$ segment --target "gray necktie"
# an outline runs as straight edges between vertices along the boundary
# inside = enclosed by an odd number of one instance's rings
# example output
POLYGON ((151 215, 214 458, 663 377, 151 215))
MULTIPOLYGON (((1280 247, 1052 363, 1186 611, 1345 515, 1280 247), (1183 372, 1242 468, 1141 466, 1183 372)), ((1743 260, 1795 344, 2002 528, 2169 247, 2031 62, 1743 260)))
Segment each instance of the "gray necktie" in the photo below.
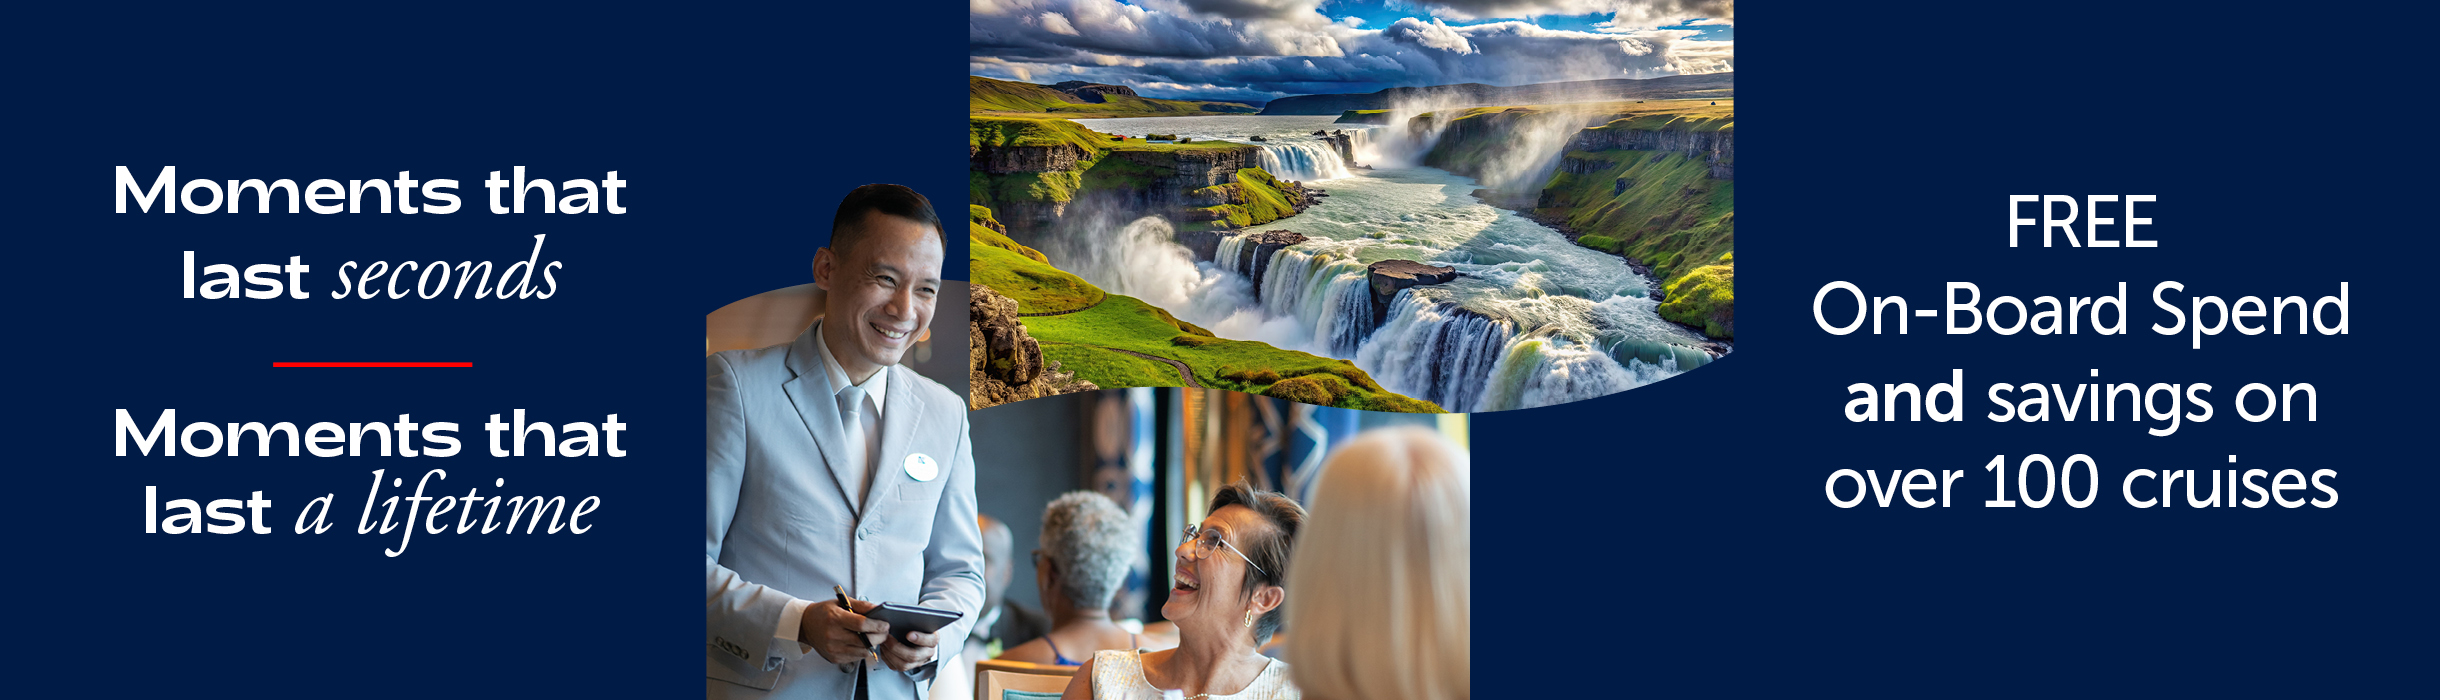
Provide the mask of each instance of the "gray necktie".
POLYGON ((870 463, 872 459, 866 439, 866 432, 861 420, 866 391, 859 386, 850 385, 837 392, 842 424, 842 436, 847 440, 846 453, 853 457, 851 471, 856 477, 851 497, 861 502, 869 480, 870 463))
POLYGON ((844 430, 852 437, 860 439, 862 434, 860 418, 865 391, 858 386, 850 385, 838 391, 837 399, 844 430))

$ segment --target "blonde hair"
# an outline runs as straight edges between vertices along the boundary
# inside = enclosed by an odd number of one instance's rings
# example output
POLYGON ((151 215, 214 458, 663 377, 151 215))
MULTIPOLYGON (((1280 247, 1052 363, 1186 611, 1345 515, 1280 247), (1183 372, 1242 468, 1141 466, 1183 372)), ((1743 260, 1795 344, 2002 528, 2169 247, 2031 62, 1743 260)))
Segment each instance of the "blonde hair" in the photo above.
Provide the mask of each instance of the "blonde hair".
POLYGON ((1334 700, 1463 700, 1469 696, 1470 570, 1468 454, 1434 433, 1420 428, 1396 428, 1360 434, 1325 463, 1310 500, 1310 514, 1294 555, 1288 583, 1285 660, 1292 679, 1304 696, 1334 700))

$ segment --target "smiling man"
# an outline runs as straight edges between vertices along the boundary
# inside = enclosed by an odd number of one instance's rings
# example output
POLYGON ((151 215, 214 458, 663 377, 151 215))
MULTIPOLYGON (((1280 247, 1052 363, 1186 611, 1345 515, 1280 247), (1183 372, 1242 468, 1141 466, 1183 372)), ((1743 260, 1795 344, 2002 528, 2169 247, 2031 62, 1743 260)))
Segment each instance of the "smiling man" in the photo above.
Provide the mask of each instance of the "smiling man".
POLYGON ((964 640, 981 606, 985 588, 965 403, 953 392, 897 363, 929 327, 942 279, 944 241, 939 219, 926 198, 901 185, 874 184, 850 192, 834 217, 831 242, 812 261, 816 285, 824 291, 824 317, 792 343, 707 357, 707 696, 712 697, 786 697, 915 700, 959 647, 939 640, 964 640), (953 612, 959 619, 932 633, 897 630, 866 614, 878 603, 900 603, 953 612))

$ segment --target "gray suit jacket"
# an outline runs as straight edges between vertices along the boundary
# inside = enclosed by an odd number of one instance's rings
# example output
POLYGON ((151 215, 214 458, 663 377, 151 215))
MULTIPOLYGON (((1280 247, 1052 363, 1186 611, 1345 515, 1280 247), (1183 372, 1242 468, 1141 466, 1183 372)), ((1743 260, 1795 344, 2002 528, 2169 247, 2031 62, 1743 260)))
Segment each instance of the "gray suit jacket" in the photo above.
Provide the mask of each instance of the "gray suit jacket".
POLYGON ((933 664, 905 674, 877 664, 870 674, 873 700, 918 700, 939 665, 957 652, 979 612, 985 587, 965 404, 954 393, 904 367, 890 366, 880 452, 867 493, 848 493, 864 466, 845 463, 843 426, 817 344, 819 323, 792 343, 760 349, 722 352, 707 357, 707 686, 710 696, 847 698, 855 677, 774 632, 791 598, 834 600, 834 584, 860 600, 906 603, 962 611, 965 617, 939 632, 944 644, 933 664), (919 482, 903 467, 913 454, 929 455, 939 466, 936 478, 919 482))

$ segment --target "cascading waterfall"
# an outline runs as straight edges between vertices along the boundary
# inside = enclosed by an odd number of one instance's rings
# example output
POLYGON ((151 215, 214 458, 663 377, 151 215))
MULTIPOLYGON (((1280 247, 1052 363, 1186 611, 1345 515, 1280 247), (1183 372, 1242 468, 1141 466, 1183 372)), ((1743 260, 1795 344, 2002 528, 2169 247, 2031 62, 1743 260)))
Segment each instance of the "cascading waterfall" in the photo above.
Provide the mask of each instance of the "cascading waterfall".
POLYGON ((1528 337, 1507 344, 1489 375, 1479 404, 1468 410, 1502 410, 1558 404, 1600 397, 1659 381, 1680 372, 1674 357, 1665 357, 1657 365, 1630 358, 1624 365, 1602 349, 1560 337, 1528 337))
POLYGON ((1261 278, 1254 294, 1261 311, 1269 317, 1291 319, 1318 352, 1339 357, 1352 357, 1372 328, 1367 266, 1344 255, 1318 251, 1312 252, 1284 248, 1273 252, 1266 260, 1255 260, 1246 255, 1250 236, 1241 234, 1224 237, 1216 247, 1215 266, 1248 278, 1261 278))
MULTIPOLYGON (((1253 302, 1265 317, 1292 321, 1315 352, 1353 360, 1392 391, 1436 402, 1447 410, 1463 412, 1517 409, 1593 398, 1654 382, 1680 372, 1684 350, 1663 345, 1608 340, 1610 348, 1573 339, 1548 318, 1532 322, 1539 330, 1521 335, 1514 322, 1491 317, 1410 289, 1395 295, 1379 328, 1373 325, 1367 266, 1342 254, 1324 250, 1277 249, 1264 261, 1246 255, 1252 236, 1240 234, 1221 239, 1214 267, 1247 279, 1259 272, 1262 281, 1253 302)), ((1539 297, 1540 301, 1512 302, 1510 312, 1535 317, 1560 312, 1547 302, 1554 297, 1539 297)))
POLYGON ((1391 302, 1387 320, 1356 353, 1356 363, 1392 391, 1433 402, 1454 413, 1487 410, 1483 397, 1495 366, 1504 358, 1515 328, 1507 322, 1470 312, 1453 305, 1429 299, 1411 289, 1400 292, 1391 302))
POLYGON ((1299 181, 1327 180, 1348 177, 1350 174, 1345 163, 1331 146, 1324 142, 1300 140, 1263 143, 1258 162, 1261 167, 1278 177, 1299 181))
POLYGON ((1217 245, 1214 258, 1215 264, 1244 276, 1250 276, 1250 271, 1237 269, 1238 262, 1245 257, 1245 247, 1248 237, 1242 234, 1225 236, 1217 245))
POLYGON ((1525 189, 1548 176, 1562 143, 1578 127, 1565 116, 1519 125, 1531 147, 1489 156, 1474 179, 1416 165, 1449 128, 1448 120, 1411 118, 1433 107, 1404 109, 1384 126, 1346 129, 1355 160, 1378 169, 1353 171, 1327 140, 1305 138, 1311 130, 1336 128, 1323 117, 1232 117, 1164 118, 1141 127, 1166 129, 1185 124, 1209 125, 1193 137, 1236 140, 1260 133, 1258 163, 1283 179, 1339 179, 1326 206, 1215 241, 1213 261, 1199 264, 1159 219, 1096 223, 1098 234, 1061 241, 1060 249, 1044 248, 1056 263, 1116 293, 1134 295, 1226 338, 1264 341, 1281 348, 1350 360, 1389 390, 1462 412, 1527 408, 1592 398, 1651 383, 1713 360, 1702 336, 1659 318, 1646 283, 1608 255, 1579 248, 1557 233, 1460 193, 1476 187, 1525 189), (1398 291, 1376 323, 1367 262, 1398 259, 1457 267, 1458 280, 1398 291), (1293 230, 1306 239, 1292 246, 1257 243, 1271 229, 1293 230))
POLYGON ((1356 353, 1363 338, 1371 331, 1371 311, 1366 266, 1344 256, 1282 249, 1272 255, 1261 286, 1260 300, 1268 314, 1297 319, 1318 345, 1332 355, 1343 357, 1356 353))

